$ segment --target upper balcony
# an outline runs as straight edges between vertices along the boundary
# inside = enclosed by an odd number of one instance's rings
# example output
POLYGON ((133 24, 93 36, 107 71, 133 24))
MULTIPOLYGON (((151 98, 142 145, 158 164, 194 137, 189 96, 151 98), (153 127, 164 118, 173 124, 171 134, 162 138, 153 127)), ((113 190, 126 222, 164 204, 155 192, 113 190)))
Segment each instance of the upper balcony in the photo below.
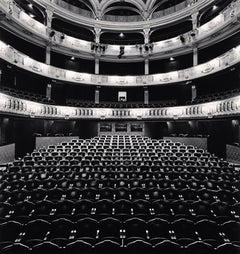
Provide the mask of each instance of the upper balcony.
POLYGON ((156 11, 167 1, 141 1, 137 0, 125 1, 125 4, 120 1, 94 1, 90 0, 85 2, 90 2, 84 5, 90 8, 83 9, 68 3, 62 0, 31 0, 31 2, 45 9, 51 9, 57 17, 63 18, 70 22, 92 28, 97 27, 111 31, 134 31, 143 29, 143 27, 147 27, 152 28, 167 25, 171 23, 175 23, 181 20, 188 18, 193 12, 202 10, 212 5, 217 1, 214 0, 192 0, 178 1, 177 5, 171 4, 169 8, 165 8, 159 11, 156 11), (108 14, 119 9, 122 10, 125 15, 110 15, 108 14), (129 12, 136 13, 136 15, 127 15, 126 10, 129 12))
POLYGON ((2 0, 0 4, 0 8, 6 15, 6 19, 2 20, 2 23, 4 27, 17 35, 42 46, 50 45, 52 50, 57 52, 75 56, 87 59, 93 59, 97 56, 101 58, 104 61, 115 61, 122 62, 143 61, 146 57, 150 59, 158 59, 187 54, 192 52, 192 48, 195 44, 200 49, 211 45, 222 40, 235 33, 239 30, 240 24, 238 21, 240 13, 240 0, 238 0, 232 3, 214 18, 208 22, 197 28, 197 30, 187 32, 175 37, 160 41, 145 44, 129 45, 114 45, 102 43, 97 43, 75 38, 61 32, 49 28, 28 15, 25 11, 15 4, 10 8, 9 1, 5 0, 2 0), (120 60, 119 56, 120 48, 124 48, 124 55, 120 60))

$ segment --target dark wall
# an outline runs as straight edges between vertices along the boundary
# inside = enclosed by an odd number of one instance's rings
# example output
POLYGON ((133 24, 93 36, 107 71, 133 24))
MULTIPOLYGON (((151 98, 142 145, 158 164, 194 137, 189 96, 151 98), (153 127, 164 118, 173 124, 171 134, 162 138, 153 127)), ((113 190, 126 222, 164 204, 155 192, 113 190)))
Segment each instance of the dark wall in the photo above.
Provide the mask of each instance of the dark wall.
POLYGON ((144 62, 128 63, 121 63, 105 62, 101 61, 99 67, 100 74, 105 75, 143 75, 144 73, 144 62))
POLYGON ((53 136, 59 134, 78 136, 81 138, 89 138, 97 135, 97 121, 85 121, 77 120, 79 121, 69 120, 53 120, 35 119, 1 116, 0 117, 0 145, 15 143, 16 145, 16 157, 21 157, 28 153, 32 152, 35 147, 35 133, 43 134, 41 135, 46 136, 53 136))
POLYGON ((71 56, 63 55, 52 51, 51 54, 51 65, 52 65, 56 67, 65 69, 78 72, 91 73, 93 74, 94 72, 94 61, 92 60, 88 60, 77 58, 71 58, 71 56))
MULTIPOLYGON (((21 118, 6 116, 0 116, 0 143, 1 145, 5 144, 16 143, 16 155, 17 157, 25 155, 27 153, 32 152, 35 146, 35 140, 34 133, 39 133, 45 136, 53 136, 56 134, 60 134, 78 136, 81 138, 90 138, 98 135, 98 121, 94 120, 52 120, 21 118)), ((212 119, 204 120, 182 121, 160 121, 150 122, 152 121, 145 122, 145 135, 150 137, 159 139, 165 136, 168 136, 172 134, 184 134, 195 135, 200 134, 209 135, 208 150, 220 157, 225 157, 226 153, 225 149, 225 145, 240 141, 240 118, 229 119, 212 119)))
POLYGON ((100 90, 100 102, 106 102, 104 101, 111 102, 118 102, 118 92, 121 91, 126 91, 127 93, 127 101, 130 102, 143 102, 144 98, 144 91, 143 87, 129 88, 121 87, 123 88, 107 87, 101 87, 100 90))
POLYGON ((225 158, 226 154, 226 144, 231 144, 235 142, 239 142, 240 138, 240 130, 239 126, 240 118, 233 119, 227 119, 215 120, 216 119, 207 120, 180 121, 154 122, 146 122, 145 125, 146 135, 152 138, 162 138, 163 136, 167 136, 173 134, 185 134, 194 135, 201 134, 209 136, 208 141, 208 148, 209 152, 216 154, 217 156, 225 158))
POLYGON ((0 37, 2 41, 10 45, 21 52, 36 60, 41 62, 45 62, 45 49, 29 42, 18 37, 2 28, 0 28, 0 37))
POLYGON ((193 66, 193 55, 191 54, 186 54, 188 55, 184 55, 176 57, 175 57, 172 59, 168 59, 156 60, 150 61, 149 66, 149 68, 150 74, 154 74, 163 73, 174 71, 181 69, 188 68, 193 66))

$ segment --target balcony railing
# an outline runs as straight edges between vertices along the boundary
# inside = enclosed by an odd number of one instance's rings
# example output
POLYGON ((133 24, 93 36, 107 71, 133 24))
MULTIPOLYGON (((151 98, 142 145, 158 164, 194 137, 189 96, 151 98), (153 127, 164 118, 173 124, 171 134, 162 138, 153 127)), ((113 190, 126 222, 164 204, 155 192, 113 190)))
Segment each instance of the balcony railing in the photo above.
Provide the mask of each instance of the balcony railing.
POLYGON ((240 62, 240 45, 228 51, 222 55, 207 62, 193 67, 176 71, 151 75, 135 76, 117 76, 97 75, 85 73, 81 73, 68 70, 62 69, 39 62, 23 54, 12 47, 0 41, 0 58, 18 67, 36 74, 53 79, 81 84, 98 85, 105 86, 128 87, 159 85, 164 84, 181 82, 185 82, 219 72, 228 68, 240 62))
POLYGON ((98 18, 92 19, 89 14, 89 18, 85 11, 83 16, 78 14, 73 11, 77 9, 73 7, 69 11, 64 5, 64 8, 57 3, 60 1, 48 0, 32 0, 37 4, 45 8, 49 8, 53 9, 55 15, 58 16, 63 17, 67 20, 90 27, 100 26, 102 29, 123 31, 127 30, 131 31, 136 30, 140 30, 144 27, 158 27, 162 25, 167 25, 173 22, 189 17, 195 11, 200 11, 210 6, 215 3, 215 0, 196 0, 191 1, 186 0, 187 8, 185 5, 181 5, 178 9, 177 7, 160 12, 158 15, 155 13, 152 19, 132 22, 128 22, 121 17, 117 18, 113 16, 112 20, 102 20, 98 18), (119 22, 116 20, 119 19, 119 22))
MULTIPOLYGON (((188 32, 179 36, 165 40, 152 43, 150 51, 146 51, 144 45, 121 45, 124 46, 124 57, 137 57, 141 59, 145 54, 149 54, 151 58, 155 55, 163 55, 169 52, 186 49, 190 49, 193 43, 200 43, 207 38, 214 38, 213 34, 217 34, 225 28, 225 29, 231 24, 236 21, 237 17, 240 16, 240 0, 238 0, 231 4, 221 13, 213 19, 202 26, 198 28, 198 30, 195 36, 191 36, 192 32, 188 32)), ((75 38, 54 30, 54 36, 50 38, 49 34, 50 32, 46 26, 32 18, 27 14, 17 5, 9 5, 9 0, 2 0, 0 3, 0 8, 15 22, 26 30, 39 37, 47 43, 51 38, 53 49, 56 44, 58 50, 68 50, 70 54, 72 51, 79 52, 83 52, 88 54, 92 57, 93 53, 99 54, 103 56, 115 58, 119 55, 120 45, 111 45, 110 44, 98 45, 93 48, 93 44, 91 42, 75 38), (104 46, 104 51, 103 53, 100 46, 104 46)), ((208 41, 211 42, 211 39, 208 41)))
POLYGON ((137 120, 158 119, 172 119, 176 120, 181 119, 205 119, 240 115, 240 95, 228 99, 195 105, 173 107, 155 108, 127 108, 122 109, 100 108, 84 108, 48 105, 30 101, 17 98, 1 93, 0 94, 0 113, 11 114, 25 117, 38 118, 45 118, 76 119, 133 119, 137 120))

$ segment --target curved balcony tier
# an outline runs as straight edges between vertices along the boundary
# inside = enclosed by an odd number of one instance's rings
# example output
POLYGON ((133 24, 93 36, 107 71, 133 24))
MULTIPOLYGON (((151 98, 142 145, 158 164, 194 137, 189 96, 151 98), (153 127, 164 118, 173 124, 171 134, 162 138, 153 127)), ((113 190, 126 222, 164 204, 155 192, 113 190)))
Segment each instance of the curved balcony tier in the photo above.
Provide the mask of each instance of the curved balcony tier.
POLYGON ((151 51, 149 48, 145 49, 144 45, 121 45, 99 44, 94 44, 91 42, 75 38, 54 30, 54 37, 49 36, 50 31, 46 26, 37 21, 32 18, 16 5, 14 5, 11 12, 9 10, 9 0, 2 0, 0 4, 0 9, 5 13, 7 18, 2 20, 2 24, 6 29, 19 36, 41 46, 49 45, 49 40, 51 43, 51 49, 56 52, 74 56, 87 59, 93 59, 96 54, 104 61, 115 61, 122 62, 143 61, 145 57, 153 60, 154 59, 168 58, 174 56, 191 53, 193 45, 197 45, 199 49, 206 47, 225 39, 230 36, 239 31, 240 23, 237 22, 240 16, 240 0, 237 1, 230 5, 226 9, 213 19, 200 27, 198 29, 197 33, 192 37, 192 31, 176 37, 161 41, 155 42, 151 44, 151 51), (124 57, 120 59, 118 58, 120 46, 124 47, 124 57))
POLYGON ((112 31, 131 31, 142 30, 144 27, 151 28, 169 25, 169 24, 178 22, 185 19, 189 18, 194 12, 203 10, 214 4, 216 0, 196 0, 194 1, 190 0, 186 0, 185 4, 181 5, 182 7, 176 8, 178 7, 173 8, 170 10, 158 15, 153 16, 153 18, 140 21, 139 20, 130 22, 123 19, 122 17, 121 21, 115 18, 108 20, 102 20, 97 17, 93 17, 93 15, 86 15, 86 11, 84 16, 83 14, 76 12, 72 12, 77 9, 73 7, 67 9, 65 4, 61 4, 63 1, 55 0, 51 1, 47 0, 32 0, 32 2, 45 9, 51 9, 54 13, 55 16, 66 19, 70 22, 92 28, 97 27, 101 27, 101 29, 112 31))
POLYGON ((23 54, 12 47, 0 41, 0 58, 18 67, 33 73, 50 78, 51 79, 60 80, 66 82, 70 82, 78 84, 84 84, 102 86, 130 87, 159 85, 171 83, 184 82, 190 81, 198 78, 207 76, 224 70, 240 62, 240 45, 209 61, 193 67, 172 72, 138 76, 120 76, 98 75, 85 73, 81 73, 59 68, 39 62, 23 54))
POLYGON ((137 11, 139 15, 131 15, 127 16, 117 15, 112 15, 106 14, 106 12, 112 4, 118 2, 113 0, 107 1, 91 1, 91 11, 89 10, 83 9, 71 4, 66 1, 62 0, 52 0, 53 3, 57 5, 78 15, 90 18, 98 18, 106 21, 113 22, 136 22, 151 18, 151 19, 158 18, 168 15, 186 8, 190 6, 199 0, 183 0, 179 3, 163 9, 159 11, 156 11, 157 8, 161 6, 161 3, 157 3, 156 1, 149 0, 145 1, 137 0, 129 1, 137 11))
POLYGON ((154 108, 127 108, 123 109, 99 108, 84 108, 48 105, 21 99, 7 95, 3 93, 0 93, 0 112, 3 114, 8 114, 26 117, 39 118, 68 119, 125 119, 133 120, 170 119, 176 120, 181 119, 199 119, 225 117, 240 115, 240 95, 228 99, 193 105, 172 107, 154 108))

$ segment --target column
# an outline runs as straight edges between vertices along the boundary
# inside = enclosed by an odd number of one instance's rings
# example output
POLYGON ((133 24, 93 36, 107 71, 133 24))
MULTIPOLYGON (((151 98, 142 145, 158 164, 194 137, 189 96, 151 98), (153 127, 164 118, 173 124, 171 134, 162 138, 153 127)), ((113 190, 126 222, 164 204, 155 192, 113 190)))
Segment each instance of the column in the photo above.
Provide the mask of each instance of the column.
POLYGON ((100 59, 98 55, 96 55, 95 58, 95 74, 98 75, 99 73, 99 64, 100 60, 99 62, 100 59))
POLYGON ((95 90, 95 104, 99 104, 100 100, 100 86, 97 86, 95 90))
POLYGON ((148 105, 149 103, 149 92, 148 87, 144 87, 144 104, 148 105))
POLYGON ((46 12, 45 21, 45 25, 48 26, 46 27, 51 29, 52 25, 52 21, 53 15, 54 14, 53 10, 52 10, 47 7, 46 12))
MULTIPOLYGON (((52 31, 51 29, 52 25, 53 11, 51 9, 47 8, 46 10, 45 23, 46 27, 47 25, 47 29, 49 36, 49 42, 46 47, 45 56, 45 63, 48 65, 52 64, 51 63, 51 46, 52 34, 51 36, 52 31)), ((52 96, 52 85, 49 83, 46 88, 46 98, 49 100, 51 100, 52 96)))
POLYGON ((50 65, 51 59, 51 46, 49 45, 46 46, 45 62, 45 63, 49 65, 50 65))
POLYGON ((100 27, 94 27, 95 37, 95 43, 98 44, 100 43, 101 29, 100 27))
POLYGON ((100 44, 101 28, 99 27, 94 27, 95 35, 95 43, 97 47, 96 49, 95 47, 95 74, 97 74, 98 76, 99 72, 99 65, 101 52, 98 49, 98 47, 100 44))
POLYGON ((199 65, 198 64, 198 48, 196 43, 195 42, 197 33, 198 33, 199 14, 199 12, 196 12, 191 15, 192 19, 192 35, 193 45, 192 43, 193 47, 193 66, 199 65))
POLYGON ((46 98, 49 100, 51 100, 52 86, 50 83, 48 85, 47 83, 46 92, 46 98))
POLYGON ((144 47, 145 62, 144 63, 144 73, 145 75, 149 75, 149 42, 150 33, 150 29, 151 28, 147 27, 143 29, 144 41, 145 46, 144 47), (148 50, 146 50, 147 48, 148 50))
POLYGON ((193 49, 193 66, 199 65, 198 64, 198 49, 196 45, 195 45, 193 49))
POLYGON ((197 12, 195 12, 191 14, 192 26, 193 31, 194 30, 198 28, 199 18, 199 12, 195 11, 197 12))
POLYGON ((46 47, 46 51, 45 62, 46 64, 50 65, 51 57, 51 43, 52 37, 54 34, 52 33, 54 33, 51 29, 52 25, 53 11, 50 9, 46 9, 45 24, 47 26, 47 30, 49 35, 49 41, 46 47))
POLYGON ((191 101, 194 101, 196 99, 197 95, 197 89, 195 85, 192 85, 191 88, 191 94, 192 94, 191 98, 192 96, 191 101))
POLYGON ((144 63, 144 73, 145 75, 149 75, 149 57, 146 57, 144 63))

